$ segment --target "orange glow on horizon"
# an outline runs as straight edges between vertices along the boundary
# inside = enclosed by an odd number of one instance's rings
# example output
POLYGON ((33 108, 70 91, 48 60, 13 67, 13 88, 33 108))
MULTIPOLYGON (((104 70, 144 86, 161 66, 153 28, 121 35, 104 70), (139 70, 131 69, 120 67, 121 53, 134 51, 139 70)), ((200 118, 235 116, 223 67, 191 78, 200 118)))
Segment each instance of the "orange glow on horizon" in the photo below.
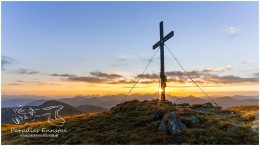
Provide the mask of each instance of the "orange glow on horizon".
MULTIPOLYGON (((134 84, 100 84, 77 82, 63 82, 59 85, 29 85, 31 84, 25 85, 2 85, 2 95, 23 95, 27 94, 29 95, 50 96, 64 96, 87 95, 104 95, 127 94, 130 89, 134 84)), ((243 95, 258 95, 258 84, 234 84, 230 85, 220 84, 212 84, 210 85, 201 85, 201 88, 206 91, 209 95, 214 96, 222 96, 243 95)), ((200 89, 191 83, 182 84, 172 83, 168 83, 166 89, 166 94, 174 96, 191 96, 189 95, 198 96, 204 96, 200 89)), ((159 89, 158 87, 158 83, 146 84, 140 84, 135 85, 137 86, 132 90, 131 94, 157 94, 159 89)))

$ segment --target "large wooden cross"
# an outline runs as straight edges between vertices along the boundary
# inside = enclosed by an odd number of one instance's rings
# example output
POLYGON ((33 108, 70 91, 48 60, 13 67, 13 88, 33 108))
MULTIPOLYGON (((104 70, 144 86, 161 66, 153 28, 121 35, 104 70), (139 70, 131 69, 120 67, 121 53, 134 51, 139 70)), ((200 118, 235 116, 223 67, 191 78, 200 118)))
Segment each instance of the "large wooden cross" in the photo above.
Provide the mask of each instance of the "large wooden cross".
POLYGON ((169 39, 174 35, 174 32, 172 31, 164 37, 163 26, 163 21, 161 21, 160 24, 160 39, 157 43, 153 45, 153 49, 155 49, 160 46, 160 57, 161 67, 160 71, 161 87, 161 102, 165 102, 165 90, 166 86, 167 78, 165 74, 164 61, 164 42, 165 42, 169 39))

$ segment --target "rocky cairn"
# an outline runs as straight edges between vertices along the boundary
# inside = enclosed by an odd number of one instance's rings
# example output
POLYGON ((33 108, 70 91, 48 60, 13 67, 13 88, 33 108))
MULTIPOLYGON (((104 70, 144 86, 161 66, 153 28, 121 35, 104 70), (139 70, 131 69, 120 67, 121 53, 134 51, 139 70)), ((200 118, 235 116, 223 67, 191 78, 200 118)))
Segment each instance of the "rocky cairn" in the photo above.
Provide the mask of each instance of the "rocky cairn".
POLYGON ((175 134, 179 134, 186 128, 185 124, 183 124, 176 114, 173 112, 166 112, 161 110, 155 109, 152 113, 152 117, 153 121, 152 125, 154 129, 165 132, 169 132, 169 133, 174 135, 175 134))

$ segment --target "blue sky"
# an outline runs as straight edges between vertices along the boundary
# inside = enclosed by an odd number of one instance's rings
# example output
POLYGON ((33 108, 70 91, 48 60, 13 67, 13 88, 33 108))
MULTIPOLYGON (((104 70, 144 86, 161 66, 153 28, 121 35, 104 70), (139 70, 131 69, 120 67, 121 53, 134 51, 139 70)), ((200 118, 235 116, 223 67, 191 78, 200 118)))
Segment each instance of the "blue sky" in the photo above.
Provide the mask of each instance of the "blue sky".
MULTIPOLYGON (((175 32, 175 36, 166 43, 173 51, 187 69, 192 70, 208 68, 232 68, 227 72, 222 74, 229 74, 243 76, 247 76, 252 72, 258 72, 258 50, 259 46, 258 41, 258 2, 2 2, 2 55, 12 58, 14 62, 5 67, 4 76, 17 79, 17 74, 13 74, 12 70, 23 68, 37 71, 42 73, 35 78, 40 78, 45 75, 56 73, 83 75, 88 75, 89 72, 98 71, 113 73, 122 73, 131 76, 141 72, 153 54, 152 45, 159 40, 159 22, 164 20, 165 35, 172 30, 175 32)), ((175 70, 180 70, 180 69, 165 49, 166 63, 166 71, 175 70)), ((147 71, 156 73, 159 72, 159 61, 158 58, 147 71)))

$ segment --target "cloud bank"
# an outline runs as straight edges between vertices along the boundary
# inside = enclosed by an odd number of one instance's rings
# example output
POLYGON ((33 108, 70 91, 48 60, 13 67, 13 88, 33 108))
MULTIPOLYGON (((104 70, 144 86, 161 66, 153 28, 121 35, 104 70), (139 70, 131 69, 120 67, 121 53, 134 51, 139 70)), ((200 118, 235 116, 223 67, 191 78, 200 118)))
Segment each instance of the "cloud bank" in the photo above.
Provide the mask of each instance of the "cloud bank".
MULTIPOLYGON (((131 84, 135 83, 138 78, 140 78, 139 83, 146 84, 158 83, 160 76, 159 74, 155 73, 138 74, 138 75, 132 78, 128 78, 123 76, 123 75, 111 73, 99 72, 90 72, 89 76, 77 76, 66 74, 52 74, 52 76, 55 76, 66 77, 65 80, 68 81, 79 82, 94 83, 115 84, 131 84)), ((233 75, 229 75, 221 76, 217 74, 215 69, 205 69, 201 70, 192 70, 187 72, 187 74, 193 78, 196 82, 202 84, 206 83, 223 84, 244 83, 258 83, 259 78, 257 73, 250 77, 242 77, 233 75)), ((191 83, 191 81, 184 72, 180 71, 168 71, 170 72, 166 72, 167 80, 168 82, 181 83, 191 83)))

